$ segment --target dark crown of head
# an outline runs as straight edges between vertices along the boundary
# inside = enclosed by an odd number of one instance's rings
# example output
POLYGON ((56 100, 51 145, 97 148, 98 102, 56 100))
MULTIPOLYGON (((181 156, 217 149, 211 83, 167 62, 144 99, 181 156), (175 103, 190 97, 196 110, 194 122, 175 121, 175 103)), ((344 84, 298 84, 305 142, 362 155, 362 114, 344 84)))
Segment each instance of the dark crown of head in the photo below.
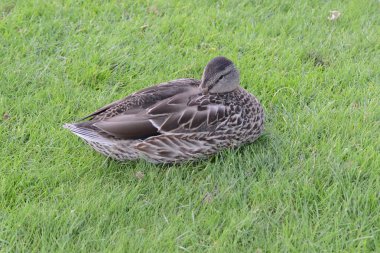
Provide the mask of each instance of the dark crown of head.
POLYGON ((222 56, 219 56, 214 58, 208 63, 204 73, 204 77, 206 78, 205 82, 206 81, 210 78, 217 73, 222 71, 226 69, 228 66, 233 65, 233 62, 230 60, 222 56))

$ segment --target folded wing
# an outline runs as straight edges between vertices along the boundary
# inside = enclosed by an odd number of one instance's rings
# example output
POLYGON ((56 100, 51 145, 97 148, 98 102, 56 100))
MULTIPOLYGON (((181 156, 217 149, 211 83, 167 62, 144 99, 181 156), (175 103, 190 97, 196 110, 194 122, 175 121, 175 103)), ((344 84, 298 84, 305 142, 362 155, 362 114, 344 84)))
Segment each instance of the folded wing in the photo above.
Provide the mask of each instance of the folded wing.
MULTIPOLYGON (((225 106, 210 103, 207 97, 201 94, 198 88, 199 82, 193 79, 180 79, 171 82, 146 89, 132 95, 102 108, 85 118, 93 118, 88 121, 76 124, 76 127, 82 128, 91 129, 107 137, 121 139, 143 139, 166 133, 187 133, 197 131, 211 131, 215 129, 218 122, 222 122, 227 116, 225 106)), ((83 136, 87 131, 82 131, 83 136)))

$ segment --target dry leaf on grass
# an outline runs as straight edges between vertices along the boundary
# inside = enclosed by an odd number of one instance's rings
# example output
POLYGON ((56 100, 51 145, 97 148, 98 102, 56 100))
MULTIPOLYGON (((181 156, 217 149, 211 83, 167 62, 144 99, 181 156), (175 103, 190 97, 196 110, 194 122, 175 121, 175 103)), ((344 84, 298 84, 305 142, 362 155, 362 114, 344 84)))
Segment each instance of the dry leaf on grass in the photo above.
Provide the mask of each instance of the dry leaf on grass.
POLYGON ((340 17, 341 13, 339 11, 333 10, 335 11, 330 11, 330 16, 327 18, 331 21, 334 21, 338 19, 340 17))
POLYGON ((203 202, 207 203, 211 203, 213 201, 214 197, 212 193, 208 192, 207 192, 204 197, 203 200, 203 202))
POLYGON ((3 119, 4 121, 9 119, 10 117, 11 116, 7 113, 4 113, 3 115, 3 119))
POLYGON ((150 26, 146 24, 145 24, 139 28, 143 31, 144 31, 150 26))
POLYGON ((135 177, 140 180, 142 180, 144 178, 145 174, 141 171, 137 171, 135 174, 135 177))

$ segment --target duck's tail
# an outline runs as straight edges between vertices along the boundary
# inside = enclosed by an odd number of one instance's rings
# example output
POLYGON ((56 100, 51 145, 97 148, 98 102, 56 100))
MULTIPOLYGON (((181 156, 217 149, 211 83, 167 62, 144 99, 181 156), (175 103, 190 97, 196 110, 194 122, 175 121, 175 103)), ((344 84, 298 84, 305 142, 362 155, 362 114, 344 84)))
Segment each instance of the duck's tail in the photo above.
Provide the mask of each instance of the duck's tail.
POLYGON ((115 141, 115 140, 110 139, 98 133, 93 129, 88 128, 84 127, 78 126, 74 122, 74 124, 67 123, 62 126, 67 129, 68 129, 73 133, 83 139, 89 142, 94 142, 106 145, 113 145, 115 141))

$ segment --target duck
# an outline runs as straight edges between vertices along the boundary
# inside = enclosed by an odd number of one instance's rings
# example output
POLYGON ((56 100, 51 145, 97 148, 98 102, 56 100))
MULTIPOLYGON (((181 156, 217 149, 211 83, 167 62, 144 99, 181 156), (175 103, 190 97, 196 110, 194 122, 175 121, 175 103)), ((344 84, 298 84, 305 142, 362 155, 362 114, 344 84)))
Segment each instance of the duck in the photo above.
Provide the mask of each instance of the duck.
POLYGON ((143 89, 99 109, 75 123, 68 123, 63 126, 82 139, 98 152, 108 157, 121 161, 144 159, 153 163, 168 164, 192 161, 209 157, 225 149, 237 147, 245 144, 254 142, 263 133, 264 125, 264 109, 256 97, 240 86, 240 74, 232 61, 221 55, 210 60, 204 69, 201 80, 190 78, 182 78, 162 83, 143 89))

